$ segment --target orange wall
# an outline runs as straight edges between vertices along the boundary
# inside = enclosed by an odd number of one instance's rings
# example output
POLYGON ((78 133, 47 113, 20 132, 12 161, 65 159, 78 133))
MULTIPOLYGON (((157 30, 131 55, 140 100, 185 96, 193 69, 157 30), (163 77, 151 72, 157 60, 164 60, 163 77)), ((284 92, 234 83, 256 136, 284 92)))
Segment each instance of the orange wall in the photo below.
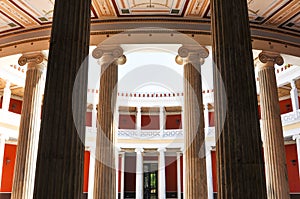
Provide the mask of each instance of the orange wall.
POLYGON ((134 115, 124 114, 120 114, 119 117, 119 129, 135 129, 136 127, 136 116, 134 115))
POLYGON ((159 130, 160 126, 159 121, 159 115, 142 115, 141 118, 141 125, 142 130, 159 130))
POLYGON ((91 127, 92 125, 92 112, 86 112, 86 126, 87 126, 91 127))
POLYGON ((181 123, 181 114, 177 114, 179 115, 167 115, 166 118, 166 125, 165 129, 180 129, 182 128, 181 123))
POLYGON ((290 145, 286 145, 285 147, 286 153, 286 158, 288 174, 289 185, 290 187, 290 192, 300 192, 300 182, 298 170, 299 165, 299 161, 297 158, 297 152, 296 145, 294 144, 290 145))
POLYGON ((125 158, 125 162, 124 179, 124 191, 130 192, 134 192, 136 187, 136 156, 126 156, 125 158))
MULTIPOLYGON (((11 112, 18 113, 16 114, 21 114, 22 106, 22 102, 21 100, 11 99, 10 98, 9 111, 11 112)), ((2 108, 2 98, 4 97, 1 97, 0 104, 0 108, 2 108)))
POLYGON ((210 128, 211 126, 215 126, 214 119, 214 112, 209 112, 209 124, 210 128))
POLYGON ((216 151, 211 151, 212 166, 212 170, 213 184, 213 192, 217 192, 218 188, 217 187, 217 168, 216 155, 216 151))
MULTIPOLYGON (((300 193, 300 182, 298 170, 299 162, 298 164, 296 145, 294 144, 290 145, 285 145, 286 155, 286 159, 288 174, 288 179, 291 193, 296 192, 300 193)), ((214 151, 212 151, 212 167, 213 173, 212 171, 213 177, 213 191, 216 192, 217 192, 217 175, 216 152, 214 151)))
POLYGON ((84 156, 84 177, 83 192, 88 192, 88 187, 89 173, 89 169, 90 157, 90 153, 89 151, 85 151, 84 156))
POLYGON ((3 164, 2 175, 1 192, 11 192, 12 188, 13 177, 14 171, 15 162, 16 152, 16 145, 6 144, 5 145, 4 155, 3 164))
POLYGON ((177 157, 173 157, 167 156, 165 157, 166 169, 165 167, 166 178, 166 191, 169 192, 177 192, 177 157))
MULTIPOLYGON (((17 147, 16 145, 6 144, 5 143, 4 157, 3 161, 2 176, 2 180, 0 192, 10 192, 12 191, 12 187, 14 171, 15 161, 16 155, 16 151, 17 147), (10 162, 6 161, 9 160, 10 160, 10 162)), ((90 154, 87 150, 85 153, 84 162, 84 179, 83 192, 87 192, 88 190, 88 182, 89 166, 90 154)))

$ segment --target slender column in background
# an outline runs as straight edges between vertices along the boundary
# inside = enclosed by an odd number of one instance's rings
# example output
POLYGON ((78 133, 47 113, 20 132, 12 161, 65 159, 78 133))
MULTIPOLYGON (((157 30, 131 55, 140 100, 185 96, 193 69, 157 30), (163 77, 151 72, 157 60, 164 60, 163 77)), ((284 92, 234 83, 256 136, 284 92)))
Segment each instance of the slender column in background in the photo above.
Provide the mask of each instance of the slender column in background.
POLYGON ((282 57, 278 53, 266 52, 264 51, 259 54, 259 59, 262 63, 257 65, 258 69, 258 73, 260 93, 261 122, 262 126, 261 130, 264 148, 267 192, 268 199, 286 199, 290 198, 289 192, 289 188, 286 159, 283 132, 281 118, 278 96, 277 85, 275 73, 275 64, 282 65, 284 61, 282 57))
POLYGON ((293 80, 289 83, 291 84, 291 89, 290 94, 292 103, 292 107, 294 112, 298 110, 299 108, 298 92, 298 90, 295 83, 295 80, 293 80))
POLYGON ((23 102, 21 116, 18 139, 16 156, 16 160, 11 198, 14 199, 32 199, 33 195, 36 164, 37 157, 40 126, 41 109, 42 101, 42 97, 44 90, 45 81, 43 73, 46 66, 45 59, 46 59, 45 55, 40 52, 28 53, 22 55, 19 59, 19 65, 23 66, 28 63, 27 68, 23 102))
POLYGON ((177 199, 181 199, 181 179, 182 181, 181 176, 181 152, 177 152, 177 199))
POLYGON ((144 150, 141 148, 137 148, 135 149, 136 155, 136 199, 143 199, 143 156, 142 154, 144 150))
MULTIPOLYGON (((211 151, 211 147, 207 142, 207 138, 206 140, 206 159, 207 177, 207 183, 208 195, 208 199, 213 199, 213 185, 212 170, 212 166, 211 151)), ((205 133, 206 139, 209 133, 209 110, 208 103, 205 103, 204 106, 204 113, 205 129, 205 133)))
POLYGON ((214 92, 215 128, 218 186, 218 199, 255 199, 267 199, 264 170, 263 153, 258 114, 258 106, 251 41, 247 0, 232 0, 228 1, 220 0, 211 0, 212 46, 213 56, 214 92))
POLYGON ((136 128, 138 131, 139 133, 141 129, 141 107, 137 106, 139 107, 135 107, 137 108, 136 121, 136 128))
POLYGON ((166 149, 164 148, 159 148, 158 150, 159 154, 158 173, 158 188, 159 186, 158 191, 159 199, 166 199, 166 184, 165 167, 165 153, 166 149))
POLYGON ((179 48, 178 53, 181 58, 186 59, 186 62, 184 66, 184 113, 185 151, 185 188, 184 193, 186 198, 192 199, 207 198, 207 184, 206 169, 205 146, 205 137, 204 126, 203 107, 201 73, 201 66, 204 62, 204 58, 208 57, 208 51, 205 47, 199 46, 183 46, 179 48))
POLYGON ((124 188, 125 180, 124 182, 125 176, 124 174, 125 170, 125 152, 120 152, 121 156, 121 179, 120 177, 121 181, 121 194, 120 198, 123 199, 124 199, 124 188))

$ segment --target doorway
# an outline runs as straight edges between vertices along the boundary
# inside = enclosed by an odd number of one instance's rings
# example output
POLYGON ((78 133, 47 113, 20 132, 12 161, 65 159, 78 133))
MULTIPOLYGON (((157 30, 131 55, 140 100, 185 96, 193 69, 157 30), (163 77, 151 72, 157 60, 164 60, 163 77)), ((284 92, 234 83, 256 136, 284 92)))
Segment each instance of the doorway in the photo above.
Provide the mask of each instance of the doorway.
POLYGON ((144 181, 144 199, 158 199, 158 163, 144 163, 144 177, 143 175, 144 181))

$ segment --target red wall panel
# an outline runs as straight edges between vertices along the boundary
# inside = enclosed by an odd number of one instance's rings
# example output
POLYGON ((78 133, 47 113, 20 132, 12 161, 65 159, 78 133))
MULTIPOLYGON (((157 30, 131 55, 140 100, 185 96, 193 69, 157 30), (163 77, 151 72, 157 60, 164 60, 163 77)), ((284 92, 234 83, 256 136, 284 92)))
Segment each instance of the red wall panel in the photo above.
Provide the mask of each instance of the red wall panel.
POLYGON ((12 191, 12 187, 14 171, 15 161, 16 155, 16 151, 17 147, 16 145, 6 144, 5 143, 4 156, 3 162, 2 175, 1 192, 10 192, 12 191))
POLYGON ((287 100, 283 100, 279 102, 280 109, 280 113, 283 114, 293 111, 292 108, 292 106, 291 99, 285 99, 287 100))
POLYGON ((169 192, 177 192, 177 158, 176 156, 170 157, 171 156, 166 156, 165 159, 166 169, 165 167, 166 179, 166 191, 169 192))
POLYGON ((167 115, 166 118, 166 124, 165 129, 182 129, 182 125, 181 122, 182 124, 181 114, 177 114, 179 115, 167 115))
POLYGON ((85 151, 84 156, 84 177, 83 192, 88 192, 88 187, 89 175, 89 171, 90 157, 90 153, 89 151, 85 151))
MULTIPOLYGON (((285 147, 286 153, 286 159, 288 174, 288 179, 291 193, 296 192, 300 193, 300 182, 298 170, 299 163, 297 158, 297 154, 296 145, 294 144, 290 145, 286 145, 285 147)), ((212 172, 213 178, 213 191, 216 192, 217 192, 217 173, 216 156, 216 152, 214 151, 212 151, 212 168, 213 174, 212 172)))
POLYGON ((210 127, 215 126, 214 119, 214 112, 209 112, 209 125, 210 127))
MULTIPOLYGON (((9 111, 11 112, 18 113, 16 114, 21 114, 22 106, 22 102, 21 100, 11 99, 10 98, 9 111)), ((2 108, 2 98, 4 97, 1 97, 0 102, 0 108, 2 108)))
POLYGON ((218 188, 217 190, 217 168, 216 157, 216 153, 215 151, 211 151, 212 166, 212 170, 213 184, 213 192, 217 192, 218 188))
POLYGON ((92 125, 92 112, 86 112, 86 126, 91 127, 92 125))
POLYGON ((133 115, 120 114, 119 117, 119 129, 135 129, 136 127, 136 117, 137 116, 133 115))
POLYGON ((159 115, 142 115, 141 120, 141 126, 142 130, 159 130, 160 128, 159 119, 159 115))
POLYGON ((125 159, 125 164, 124 181, 124 190, 126 193, 126 191, 130 192, 134 192, 136 187, 136 156, 126 156, 125 159))
MULTIPOLYGON (((12 187, 14 171, 15 162, 17 145, 6 144, 5 147, 3 163, 2 174, 2 180, 0 192, 10 192, 12 191, 12 187)), ((89 165, 89 161, 90 157, 89 152, 86 151, 85 153, 84 162, 84 179, 83 192, 87 192, 88 190, 88 183, 89 165)))
POLYGON ((300 182, 298 170, 299 165, 299 161, 297 158, 297 152, 296 145, 294 144, 290 145, 286 145, 285 147, 286 153, 286 159, 288 174, 288 179, 290 188, 290 192, 300 192, 300 182))

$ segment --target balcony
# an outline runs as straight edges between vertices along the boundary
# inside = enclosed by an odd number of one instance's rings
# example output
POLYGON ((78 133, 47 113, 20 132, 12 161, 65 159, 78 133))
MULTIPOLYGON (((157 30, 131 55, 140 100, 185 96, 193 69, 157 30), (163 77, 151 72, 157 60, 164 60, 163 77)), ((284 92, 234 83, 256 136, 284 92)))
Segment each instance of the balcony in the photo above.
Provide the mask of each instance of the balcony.
POLYGON ((22 115, 18 114, 4 110, 0 109, 0 119, 1 117, 0 126, 0 134, 5 136, 6 137, 10 137, 17 138, 18 136, 19 131, 19 127, 21 116, 22 115))
POLYGON ((170 139, 183 139, 184 137, 183 131, 182 129, 166 130, 161 130, 163 131, 157 130, 131 130, 119 129, 117 133, 117 139, 144 139, 151 140, 170 139))

